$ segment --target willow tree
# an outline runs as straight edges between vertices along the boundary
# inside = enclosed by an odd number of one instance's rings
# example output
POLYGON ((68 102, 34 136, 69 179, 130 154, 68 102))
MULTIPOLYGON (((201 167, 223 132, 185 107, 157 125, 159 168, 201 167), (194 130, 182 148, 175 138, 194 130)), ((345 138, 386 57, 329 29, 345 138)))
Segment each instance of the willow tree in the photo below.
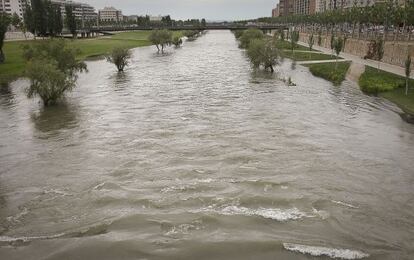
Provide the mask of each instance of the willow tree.
POLYGON ((30 98, 39 95, 45 106, 48 106, 56 103, 58 99, 62 98, 67 91, 71 91, 75 87, 79 72, 87 71, 86 64, 77 60, 76 57, 79 53, 79 50, 68 47, 65 40, 62 39, 58 40, 46 40, 37 44, 27 45, 23 46, 24 56, 27 61, 27 64, 25 73, 30 81, 30 85, 27 91, 27 96, 30 98))
POLYGON ((261 39, 264 38, 264 35, 262 31, 257 29, 247 29, 249 30, 245 30, 242 35, 239 39, 240 42, 239 47, 242 48, 247 49, 252 41, 257 39, 261 39))
POLYGON ((274 72, 273 66, 279 64, 279 60, 281 56, 279 51, 271 40, 261 39, 255 39, 251 41, 247 50, 247 55, 254 68, 258 69, 258 68, 262 67, 266 70, 270 70, 270 72, 274 72))
POLYGON ((117 48, 114 48, 109 56, 107 56, 107 61, 108 61, 114 64, 117 68, 119 72, 125 71, 124 70, 125 66, 127 66, 131 57, 131 51, 127 48, 119 47, 115 47, 117 48))
POLYGON ((170 31, 166 30, 153 30, 150 35, 149 38, 149 39, 156 47, 158 51, 159 54, 160 50, 163 54, 166 46, 170 45, 172 41, 172 34, 170 31))

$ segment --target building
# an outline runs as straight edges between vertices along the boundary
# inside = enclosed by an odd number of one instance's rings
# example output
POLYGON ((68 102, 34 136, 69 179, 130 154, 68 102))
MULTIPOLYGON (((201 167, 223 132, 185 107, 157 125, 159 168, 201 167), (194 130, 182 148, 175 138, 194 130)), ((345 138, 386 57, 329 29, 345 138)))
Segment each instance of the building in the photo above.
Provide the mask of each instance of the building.
POLYGON ((114 8, 115 7, 104 7, 103 9, 99 10, 99 20, 105 22, 122 22, 123 20, 123 18, 122 11, 114 8))
POLYGON ((306 15, 315 14, 316 12, 316 0, 295 0, 294 3, 294 14, 301 15, 306 15))
POLYGON ((150 16, 150 22, 161 22, 163 17, 160 15, 156 16, 150 16))
POLYGON ((272 9, 272 17, 278 17, 280 15, 279 10, 279 4, 277 4, 276 8, 272 9))
POLYGON ((23 19, 26 6, 31 4, 30 0, 0 0, 0 12, 3 12, 9 15, 13 15, 15 13, 22 19, 23 19))
POLYGON ((296 0, 280 0, 279 3, 279 16, 288 16, 294 14, 294 1, 296 0))
POLYGON ((63 0, 51 0, 52 3, 56 5, 60 6, 62 17, 66 17, 66 8, 67 6, 72 7, 73 13, 75 16, 77 20, 84 21, 96 21, 97 19, 97 13, 95 12, 95 8, 87 4, 79 2, 63 0))

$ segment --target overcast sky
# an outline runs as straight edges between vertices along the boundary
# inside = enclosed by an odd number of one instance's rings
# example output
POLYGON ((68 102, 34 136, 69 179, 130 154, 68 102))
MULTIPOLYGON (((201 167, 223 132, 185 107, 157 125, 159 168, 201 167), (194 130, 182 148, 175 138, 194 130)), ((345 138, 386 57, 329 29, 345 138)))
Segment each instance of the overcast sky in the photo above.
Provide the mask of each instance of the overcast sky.
POLYGON ((274 8, 279 0, 79 0, 77 1, 87 3, 98 9, 108 6, 114 6, 114 7, 122 10, 125 15, 139 14, 140 15, 146 14, 159 15, 157 14, 165 15, 170 14, 173 19, 204 18, 208 20, 235 20, 255 18, 269 16, 271 15, 271 9, 274 8))

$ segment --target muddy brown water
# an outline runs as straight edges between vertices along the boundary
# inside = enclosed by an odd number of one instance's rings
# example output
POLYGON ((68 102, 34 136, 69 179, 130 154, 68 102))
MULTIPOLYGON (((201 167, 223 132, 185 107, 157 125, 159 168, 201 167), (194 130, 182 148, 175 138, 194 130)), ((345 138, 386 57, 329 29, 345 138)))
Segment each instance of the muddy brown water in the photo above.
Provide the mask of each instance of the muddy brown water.
POLYGON ((229 31, 211 31, 196 41, 187 43, 180 49, 169 49, 167 55, 156 55, 154 46, 134 49, 131 64, 123 74, 115 73, 115 67, 103 60, 88 62, 89 73, 80 75, 77 89, 57 106, 44 109, 38 99, 28 100, 23 93, 28 83, 24 80, 17 81, 0 93, 0 259, 327 259, 335 257, 346 259, 413 259, 414 252, 414 127, 401 120, 396 107, 384 99, 363 95, 353 83, 347 81, 337 87, 321 79, 313 77, 305 67, 297 66, 295 70, 287 60, 278 68, 275 76, 254 72, 229 31), (279 79, 290 76, 297 86, 288 86, 279 79))

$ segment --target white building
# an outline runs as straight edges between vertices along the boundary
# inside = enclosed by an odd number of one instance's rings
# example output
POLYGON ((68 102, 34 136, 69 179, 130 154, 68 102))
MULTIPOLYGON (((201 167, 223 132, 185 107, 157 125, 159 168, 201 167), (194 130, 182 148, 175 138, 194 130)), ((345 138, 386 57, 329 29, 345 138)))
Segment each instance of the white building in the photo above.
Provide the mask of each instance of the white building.
POLYGON ((150 16, 150 22, 161 22, 162 20, 162 16, 160 15, 156 16, 150 16))
POLYGON ((96 21, 98 16, 96 12, 95 13, 95 8, 91 6, 88 4, 77 2, 69 0, 51 0, 52 3, 60 6, 62 15, 64 18, 66 15, 66 6, 69 6, 73 8, 73 13, 75 16, 77 20, 88 21, 86 20, 91 20, 96 21))
POLYGON ((99 19, 100 21, 119 22, 123 21, 123 18, 122 11, 114 8, 115 7, 104 7, 103 9, 99 10, 99 19))
POLYGON ((24 15, 26 5, 30 5, 31 4, 30 0, 0 0, 0 12, 3 12, 12 16, 15 12, 22 20, 24 15))

